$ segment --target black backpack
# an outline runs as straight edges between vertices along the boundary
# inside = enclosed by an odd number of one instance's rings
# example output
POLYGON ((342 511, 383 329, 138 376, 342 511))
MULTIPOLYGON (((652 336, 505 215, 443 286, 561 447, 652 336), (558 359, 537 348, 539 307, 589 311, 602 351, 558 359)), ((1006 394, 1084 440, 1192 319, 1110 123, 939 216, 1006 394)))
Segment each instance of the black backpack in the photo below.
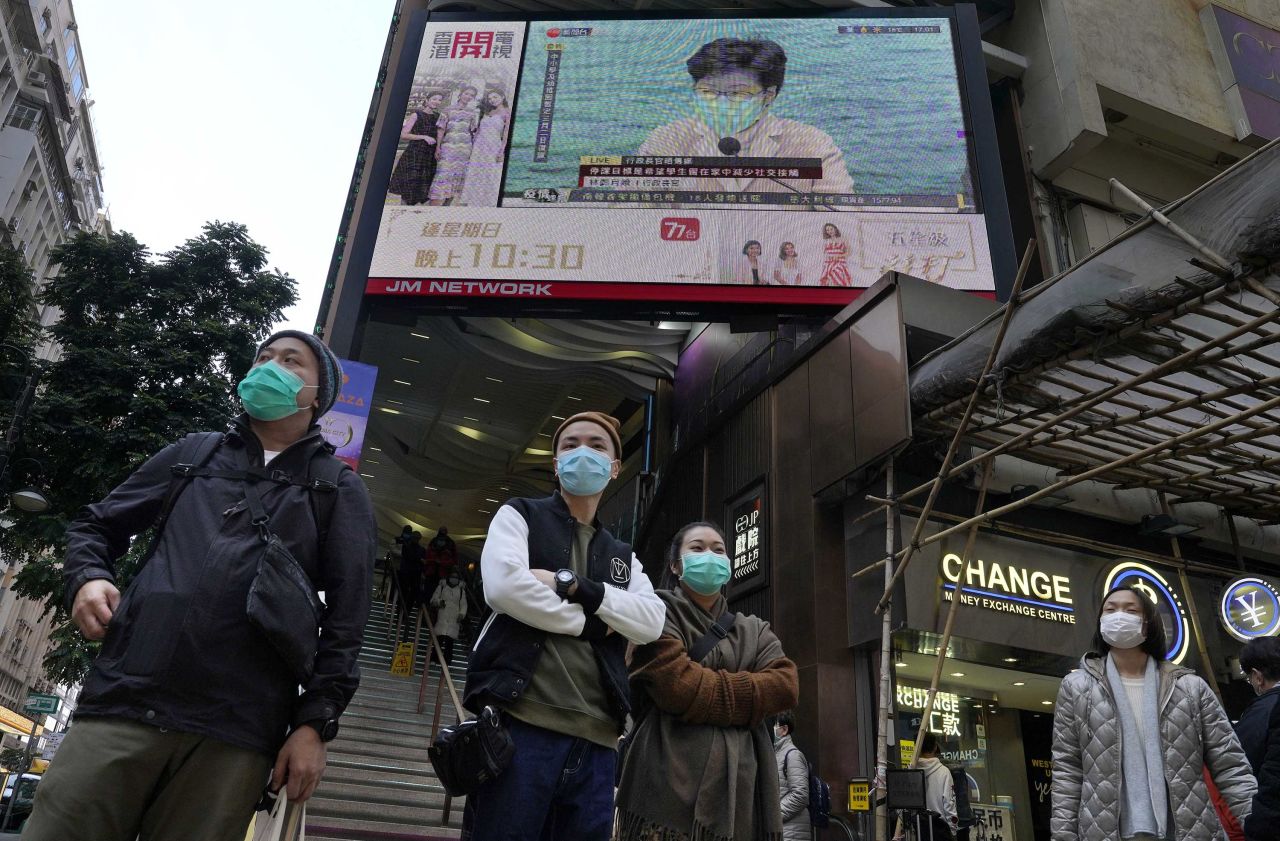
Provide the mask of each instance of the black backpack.
MULTIPOLYGON (((808 808, 810 824, 823 829, 829 825, 831 805, 830 800, 830 786, 819 777, 810 764, 808 764, 808 796, 809 804, 808 808)), ((784 757, 783 764, 784 774, 786 767, 786 763, 792 753, 799 749, 793 748, 784 757)))
MULTIPOLYGON (((351 468, 335 456, 326 444, 314 453, 308 463, 306 476, 300 480, 280 471, 271 471, 275 481, 304 487, 313 492, 308 495, 317 529, 319 546, 323 547, 327 537, 337 495, 336 490, 343 471, 351 468)), ((156 540, 152 547, 153 551, 174 504, 189 480, 201 475, 210 475, 216 471, 206 471, 204 466, 222 443, 225 437, 221 432, 188 433, 181 441, 177 461, 171 468, 172 475, 157 522, 156 540)))

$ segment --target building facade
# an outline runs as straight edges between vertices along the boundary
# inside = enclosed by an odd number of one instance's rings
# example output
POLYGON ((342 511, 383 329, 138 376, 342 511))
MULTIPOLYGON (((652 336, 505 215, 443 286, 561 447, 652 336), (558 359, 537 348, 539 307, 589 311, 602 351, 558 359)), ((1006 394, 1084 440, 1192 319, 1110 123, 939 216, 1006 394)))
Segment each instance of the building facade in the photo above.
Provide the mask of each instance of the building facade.
MULTIPOLYGON (((9 0, 0 4, 0 196, 0 240, 23 254, 38 285, 58 271, 51 263, 52 250, 83 230, 108 231, 99 155, 92 120, 88 79, 72 0, 9 0)), ((74 691, 51 686, 44 677, 43 663, 55 618, 38 603, 16 597, 8 588, 17 569, 7 564, 0 593, 0 707, 20 712, 28 692, 55 693, 73 701, 74 691)), ((54 323, 59 313, 47 306, 37 315, 42 324, 54 323)), ((56 357, 57 347, 46 345, 37 351, 40 358, 56 357)))

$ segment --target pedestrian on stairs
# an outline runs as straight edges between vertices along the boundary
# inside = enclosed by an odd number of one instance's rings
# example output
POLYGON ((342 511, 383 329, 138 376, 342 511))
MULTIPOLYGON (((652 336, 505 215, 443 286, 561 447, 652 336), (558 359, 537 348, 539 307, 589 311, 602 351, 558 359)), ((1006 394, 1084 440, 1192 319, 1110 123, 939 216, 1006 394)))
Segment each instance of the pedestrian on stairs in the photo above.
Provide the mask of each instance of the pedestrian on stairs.
MULTIPOLYGON (((436 611, 436 617, 433 629, 439 643, 445 662, 450 663, 452 659, 454 644, 460 633, 460 620, 467 615, 467 597, 458 572, 456 569, 450 571, 446 579, 438 584, 430 600, 430 604, 436 611)), ((435 659, 434 648, 430 658, 435 659)))
POLYGON ((509 767, 467 797, 463 837, 479 841, 607 841, 612 831, 616 744, 631 706, 625 658, 628 641, 641 645, 659 637, 666 612, 630 546, 611 535, 596 518, 602 494, 621 469, 619 421, 602 413, 584 412, 565 419, 553 438, 554 466, 560 489, 549 497, 512 499, 501 507, 490 524, 481 559, 485 597, 494 612, 477 640, 469 663, 464 704, 474 713, 493 705, 516 746, 509 767))
POLYGON ((400 641, 408 641, 414 634, 417 612, 423 601, 424 587, 424 565, 425 551, 421 545, 421 532, 413 531, 402 541, 401 552, 401 561, 398 573, 398 584, 401 595, 401 615, 402 621, 400 641))
POLYGON ((85 638, 104 642, 84 685, 72 725, 40 786, 23 839, 38 841, 241 841, 267 782, 296 802, 309 799, 326 765, 326 746, 359 682, 357 660, 368 610, 377 532, 370 500, 362 480, 334 456, 316 422, 336 401, 343 376, 336 356, 316 337, 292 330, 276 333, 258 348, 255 364, 237 387, 245 412, 223 433, 192 434, 158 452, 101 501, 87 507, 69 529, 64 567, 66 607, 85 638), (249 595, 280 595, 279 582, 262 573, 284 567, 287 556, 313 589, 310 599, 296 586, 283 603, 302 607, 301 614, 261 610, 249 595), (116 585, 117 563, 135 537, 156 525, 158 533, 150 551, 123 597, 116 585), (283 644, 300 640, 318 647, 313 657, 283 644), (319 592, 325 592, 323 612, 313 615, 319 592))

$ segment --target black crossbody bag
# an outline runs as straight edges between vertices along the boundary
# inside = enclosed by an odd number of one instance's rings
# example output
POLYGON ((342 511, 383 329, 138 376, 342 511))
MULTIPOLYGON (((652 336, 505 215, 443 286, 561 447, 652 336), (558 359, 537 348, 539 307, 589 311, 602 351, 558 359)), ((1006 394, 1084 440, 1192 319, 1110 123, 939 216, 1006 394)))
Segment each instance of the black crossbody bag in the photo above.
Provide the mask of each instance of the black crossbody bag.
POLYGON ((259 630, 284 661, 299 684, 306 684, 313 674, 321 621, 324 608, 306 572, 270 527, 270 520, 256 486, 256 476, 249 471, 244 480, 244 492, 253 525, 257 527, 264 546, 247 599, 246 614, 251 624, 259 630))

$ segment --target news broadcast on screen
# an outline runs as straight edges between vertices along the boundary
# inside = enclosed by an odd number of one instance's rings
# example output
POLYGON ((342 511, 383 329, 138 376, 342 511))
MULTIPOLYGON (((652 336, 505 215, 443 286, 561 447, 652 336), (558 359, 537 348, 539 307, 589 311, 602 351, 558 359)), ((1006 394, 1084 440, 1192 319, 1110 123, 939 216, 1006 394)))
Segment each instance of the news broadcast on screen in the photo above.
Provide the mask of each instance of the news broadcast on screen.
POLYGON ((406 99, 367 289, 372 294, 842 302, 894 269, 958 289, 990 294, 996 287, 957 53, 956 25, 951 17, 852 17, 687 19, 662 21, 628 19, 482 22, 428 19, 406 99))

